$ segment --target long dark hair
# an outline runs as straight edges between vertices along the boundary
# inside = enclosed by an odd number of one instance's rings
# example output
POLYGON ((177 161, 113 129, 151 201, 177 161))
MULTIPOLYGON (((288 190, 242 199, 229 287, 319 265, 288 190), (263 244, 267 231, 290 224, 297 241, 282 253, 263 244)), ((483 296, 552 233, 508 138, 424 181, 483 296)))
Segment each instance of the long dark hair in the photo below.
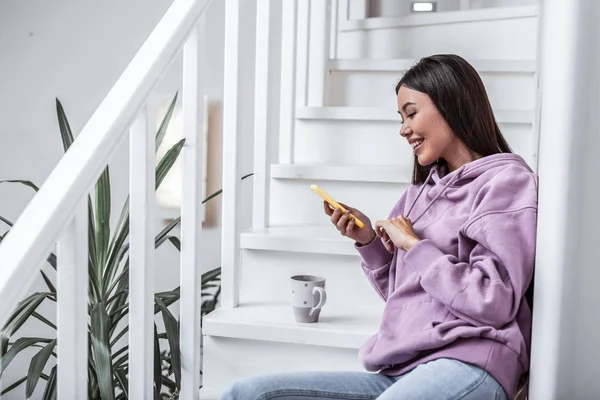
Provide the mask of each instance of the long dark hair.
MULTIPOLYGON (((498 153, 511 153, 512 151, 502 134, 495 119, 492 108, 482 81, 477 71, 464 59, 456 55, 448 54, 442 54, 423 58, 406 72, 398 83, 395 89, 397 95, 402 84, 411 89, 427 94, 457 137, 472 151, 482 156, 486 156, 498 153)), ((447 163, 442 158, 433 164, 426 166, 420 165, 415 154, 413 172, 413 184, 424 183, 432 166, 436 164, 447 163)))

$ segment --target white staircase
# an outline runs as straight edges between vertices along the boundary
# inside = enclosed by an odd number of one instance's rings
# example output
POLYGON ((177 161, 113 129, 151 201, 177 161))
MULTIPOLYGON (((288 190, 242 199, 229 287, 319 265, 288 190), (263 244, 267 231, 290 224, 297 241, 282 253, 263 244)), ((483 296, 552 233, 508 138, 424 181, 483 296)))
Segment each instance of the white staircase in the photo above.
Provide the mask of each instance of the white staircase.
MULTIPOLYGON (((314 182, 338 200, 360 209, 374 221, 385 217, 409 183, 412 169, 412 152, 400 136, 394 88, 402 72, 420 57, 438 53, 456 53, 470 61, 482 76, 500 126, 513 149, 536 170, 538 141, 537 116, 537 75, 538 5, 457 10, 436 13, 384 16, 369 18, 365 2, 355 1, 290 0, 283 5, 283 13, 270 18, 281 18, 281 40, 281 98, 276 110, 280 117, 279 126, 268 129, 268 144, 280 146, 277 158, 262 148, 255 149, 255 166, 267 165, 265 177, 257 176, 256 190, 261 188, 268 211, 265 218, 255 218, 255 227, 241 233, 239 304, 230 301, 204 319, 204 385, 218 392, 234 379, 259 373, 307 370, 362 370, 357 355, 359 347, 376 331, 383 303, 364 278, 359 259, 350 240, 339 235, 323 212, 321 201, 308 187, 314 182), (294 321, 290 303, 289 277, 295 274, 316 274, 327 278, 328 302, 322 312, 319 324, 301 324, 294 321)), ((265 74, 257 60, 257 88, 265 74)), ((259 37, 270 28, 257 23, 259 37)), ((237 279, 234 272, 231 280, 223 279, 227 286, 237 279)), ((271 2, 258 5, 260 14, 271 2)), ((265 115, 265 109, 257 109, 256 116, 265 115)))

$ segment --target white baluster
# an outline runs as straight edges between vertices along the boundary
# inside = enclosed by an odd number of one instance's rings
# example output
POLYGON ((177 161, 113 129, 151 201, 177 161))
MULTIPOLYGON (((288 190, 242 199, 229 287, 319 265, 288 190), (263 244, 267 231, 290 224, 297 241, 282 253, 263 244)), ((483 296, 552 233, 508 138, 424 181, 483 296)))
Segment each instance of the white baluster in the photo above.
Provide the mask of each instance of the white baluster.
POLYGON ((340 0, 330 0, 331 4, 330 9, 330 40, 329 59, 333 60, 337 58, 337 50, 338 28, 338 23, 340 7, 340 0))
POLYGON ((130 284, 129 303, 129 398, 133 400, 153 399, 153 395, 154 311, 154 245, 155 177, 154 134, 149 128, 148 110, 144 107, 130 129, 130 267, 129 280, 130 284))
MULTIPOLYGON (((274 19, 279 8, 275 9, 279 4, 280 0, 263 0, 257 2, 256 27, 255 97, 254 106, 254 158, 253 217, 253 228, 263 228, 268 226, 270 160, 269 155, 269 132, 271 127, 274 87, 277 83, 272 77, 279 65, 275 65, 275 47, 280 36, 273 28, 274 19)), ((289 85, 285 84, 287 88, 289 91, 289 85)))
POLYGON ((307 99, 309 81, 308 76, 309 69, 308 65, 309 59, 309 52, 310 20, 310 0, 298 0, 297 9, 296 56, 296 107, 308 106, 308 97, 307 99))
POLYGON ((279 144, 279 163, 292 163, 294 159, 293 155, 294 151, 295 104, 295 98, 294 83, 296 79, 296 43, 297 0, 287 0, 282 3, 281 46, 281 67, 280 109, 279 144))
POLYGON ((87 399, 88 343, 88 224, 87 199, 76 207, 74 217, 58 242, 57 255, 57 329, 58 356, 57 381, 57 399, 87 399))
POLYGON ((183 60, 183 128, 186 141, 182 151, 183 163, 182 203, 181 210, 182 221, 181 230, 181 272, 180 325, 181 375, 181 390, 180 399, 199 399, 201 359, 201 275, 200 254, 203 213, 202 199, 204 199, 203 171, 204 165, 204 123, 204 99, 203 80, 205 76, 206 48, 205 18, 203 16, 184 45, 183 60))
POLYGON ((222 306, 231 308, 239 305, 239 275, 240 259, 239 226, 238 218, 241 193, 239 181, 241 177, 239 165, 240 160, 241 128, 240 124, 241 116, 238 96, 241 90, 241 83, 239 78, 240 68, 240 0, 227 0, 225 4, 225 38, 224 71, 225 80, 224 85, 223 118, 223 133, 222 206, 222 248, 221 252, 222 268, 222 306))
POLYGON ((308 106, 315 106, 320 107, 325 105, 326 101, 329 51, 330 53, 330 10, 331 2, 328 0, 313 0, 310 4, 310 12, 308 58, 308 96, 307 100, 308 106))

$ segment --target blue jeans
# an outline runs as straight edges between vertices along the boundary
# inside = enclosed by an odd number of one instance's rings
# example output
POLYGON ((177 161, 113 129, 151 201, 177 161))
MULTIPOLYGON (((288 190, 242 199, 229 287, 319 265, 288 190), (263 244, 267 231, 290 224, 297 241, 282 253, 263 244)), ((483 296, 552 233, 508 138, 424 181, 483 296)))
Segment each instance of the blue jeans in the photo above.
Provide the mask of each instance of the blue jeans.
POLYGON ((486 372, 480 368, 451 359, 438 359, 419 366, 407 374, 396 377, 391 377, 380 374, 361 372, 306 372, 265 375, 237 380, 223 393, 221 400, 335 400, 452 400, 506 400, 505 394, 501 386, 486 372))

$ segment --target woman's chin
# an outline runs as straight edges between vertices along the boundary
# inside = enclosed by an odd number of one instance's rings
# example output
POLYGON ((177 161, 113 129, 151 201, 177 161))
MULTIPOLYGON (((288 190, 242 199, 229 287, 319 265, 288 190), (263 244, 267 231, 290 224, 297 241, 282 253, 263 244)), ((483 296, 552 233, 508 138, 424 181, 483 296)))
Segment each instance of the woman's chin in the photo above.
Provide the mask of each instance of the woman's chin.
POLYGON ((434 163, 437 159, 437 158, 428 157, 427 155, 417 155, 417 162, 422 166, 428 166, 434 163))

